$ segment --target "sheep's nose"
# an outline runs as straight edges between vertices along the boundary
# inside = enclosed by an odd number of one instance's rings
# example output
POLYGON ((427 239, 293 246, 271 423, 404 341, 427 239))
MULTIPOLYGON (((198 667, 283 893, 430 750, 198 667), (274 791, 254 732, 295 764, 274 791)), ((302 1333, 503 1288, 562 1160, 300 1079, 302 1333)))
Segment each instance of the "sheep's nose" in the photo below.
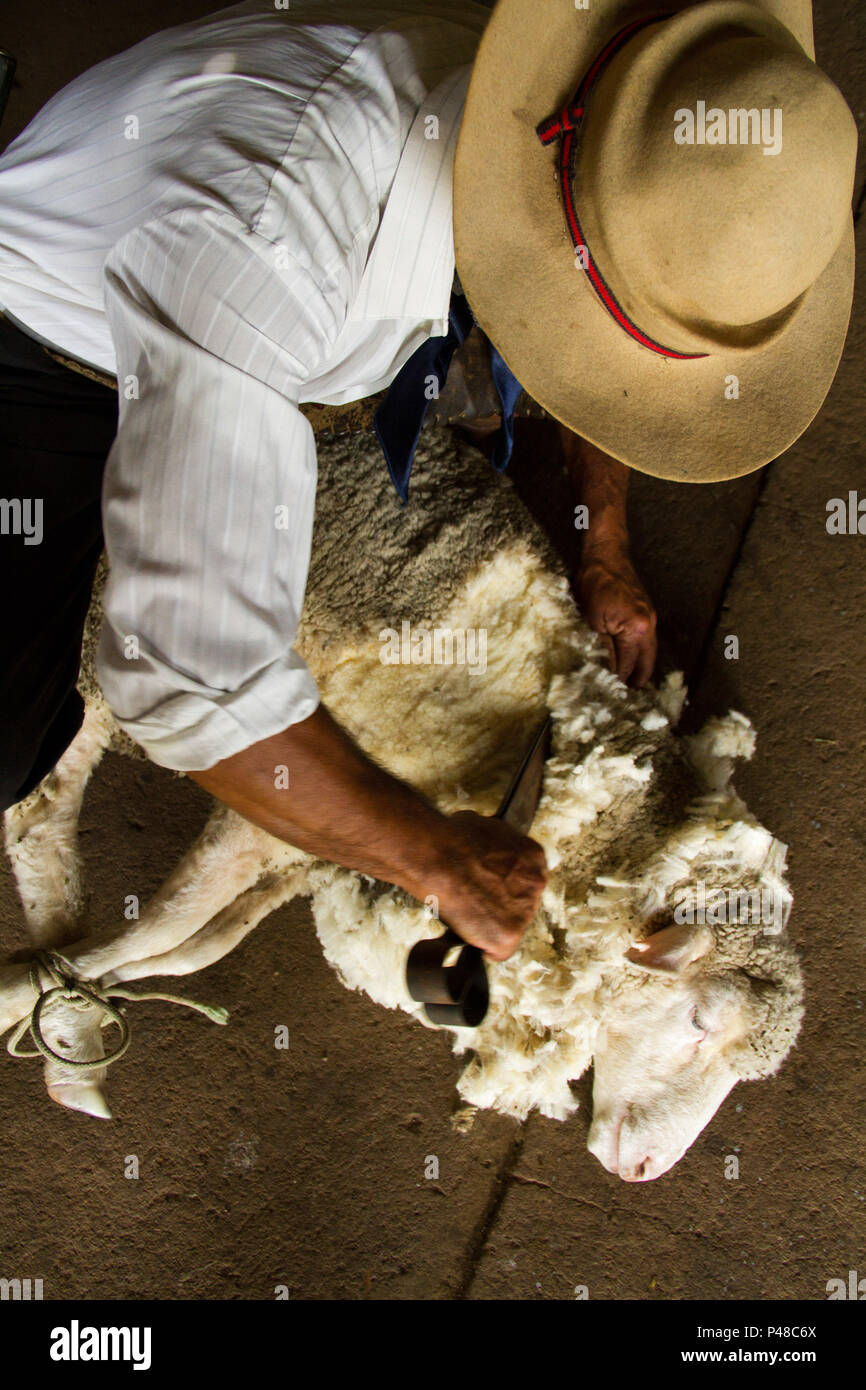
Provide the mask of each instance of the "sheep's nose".
POLYGON ((615 1176, 618 1172, 618 1159, 619 1137, 624 1115, 614 1117, 595 1117, 588 1136, 587 1145, 588 1151, 593 1154, 607 1171, 615 1176))
POLYGON ((636 1182, 650 1179, 651 1174, 652 1162, 651 1156, 647 1156, 638 1163, 626 1169, 620 1168, 619 1175, 623 1180, 630 1182, 636 1182))

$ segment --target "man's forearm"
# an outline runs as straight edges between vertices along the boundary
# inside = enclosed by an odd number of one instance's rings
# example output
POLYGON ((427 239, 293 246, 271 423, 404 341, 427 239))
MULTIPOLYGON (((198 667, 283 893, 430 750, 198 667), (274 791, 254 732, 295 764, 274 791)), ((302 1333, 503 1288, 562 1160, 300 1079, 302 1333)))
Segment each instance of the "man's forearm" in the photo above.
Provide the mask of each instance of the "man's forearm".
POLYGON ((419 900, 435 898, 434 911, 458 933, 497 960, 512 954, 537 908, 546 879, 545 855, 538 844, 497 819, 465 812, 444 816, 415 790, 371 762, 321 705, 312 716, 205 770, 188 773, 194 780, 245 818, 271 834, 318 857, 402 887, 419 900))
POLYGON ((203 787, 260 828, 316 856, 399 885, 423 899, 425 878, 437 877, 449 826, 446 818, 409 786, 394 778, 367 758, 321 705, 311 717, 206 770, 188 773, 203 787))
POLYGON ((611 667, 622 679, 641 686, 650 678, 656 658, 656 619, 653 605, 630 561, 627 515, 627 500, 630 469, 560 424, 560 437, 564 460, 574 488, 576 502, 586 507, 588 514, 574 590, 581 610, 591 628, 601 635, 607 646, 611 667))
POLYGON ((565 463, 578 502, 588 508, 588 526, 584 536, 583 554, 585 558, 598 548, 628 548, 627 499, 630 469, 561 424, 560 437, 565 463))

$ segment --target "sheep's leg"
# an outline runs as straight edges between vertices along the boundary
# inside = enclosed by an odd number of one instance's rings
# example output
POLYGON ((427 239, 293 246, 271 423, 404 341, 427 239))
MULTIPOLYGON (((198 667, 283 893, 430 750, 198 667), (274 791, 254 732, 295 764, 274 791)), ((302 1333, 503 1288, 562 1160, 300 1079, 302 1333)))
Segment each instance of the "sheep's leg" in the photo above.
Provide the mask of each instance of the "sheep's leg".
MULTIPOLYGON (((89 711, 86 724, 53 773, 27 801, 7 813, 7 839, 33 939, 40 947, 65 946, 63 953, 80 979, 95 979, 121 967, 170 955, 266 873, 305 858, 301 852, 283 844, 221 805, 216 808, 201 835, 145 909, 141 918, 112 935, 92 936, 66 947, 83 900, 75 831, 85 785, 110 736, 112 719, 105 706, 89 711)), ((101 1029, 106 1017, 96 1005, 58 1001, 43 1013, 43 1035, 50 1046, 77 1061, 97 1060, 104 1055, 101 1029)), ((46 1058, 46 1080, 52 1099, 102 1117, 110 1115, 102 1093, 105 1069, 80 1070, 46 1058)), ((25 969, 13 965, 0 970, 0 1031, 29 1014, 36 996, 25 969)), ((195 961, 220 957, 251 928, 220 923, 182 955, 186 964, 177 970, 200 968, 195 961)), ((284 884, 272 894, 274 907, 294 890, 284 884)), ((136 970, 135 978, 152 971, 136 970)))
POLYGON ((78 823, 85 788, 110 739, 113 719, 104 703, 87 705, 83 725, 52 771, 40 783, 24 800, 4 811, 5 843, 31 938, 37 946, 58 946, 76 937, 84 904, 83 874, 78 842, 78 823))
POLYGON ((0 967, 0 1035, 4 1034, 31 1012, 38 996, 30 981, 30 966, 25 964, 11 964, 0 967))
POLYGON ((133 963, 147 961, 174 952, 199 933, 202 927, 266 874, 290 868, 305 858, 302 852, 275 839, 221 804, 216 807, 201 835, 145 907, 140 918, 110 936, 87 938, 63 952, 82 979, 100 979, 133 963))
MULTIPOLYGON (((130 923, 115 934, 92 935, 63 948, 63 955, 79 978, 95 980, 136 963, 166 957, 184 945, 235 899, 265 876, 289 874, 307 859, 303 852, 274 839, 222 806, 216 808, 201 836, 145 908, 139 921, 130 923)), ((0 966, 0 1034, 31 1012, 36 997, 24 965, 0 966)), ((279 891, 279 902, 300 889, 283 886, 279 891)))
MULTIPOLYGON (((78 837, 78 822, 85 789, 111 738, 112 715, 103 701, 88 703, 81 729, 54 768, 26 798, 4 812, 5 843, 25 915, 29 936, 39 948, 59 947, 76 936, 84 906, 84 884, 78 837)), ((48 1045, 77 1062, 96 1061, 104 1056, 101 1025, 103 1013, 96 1005, 57 999, 43 1012, 42 1033, 48 1045)), ((49 1096, 59 1104, 101 1117, 111 1116, 103 1092, 105 1069, 81 1070, 47 1057, 44 1064, 44 1077, 49 1096)))
MULTIPOLYGON (((61 999, 45 1008, 41 1022, 41 1032, 46 1043, 54 1050, 78 1063, 97 1061, 105 1056, 102 1035, 105 1014, 98 1005, 79 1000, 70 1002, 61 999)), ((44 1078, 49 1097, 60 1105, 100 1118, 112 1118, 104 1090, 107 1073, 107 1066, 88 1069, 67 1065, 54 1058, 46 1058, 44 1064, 44 1078)))
MULTIPOLYGON (((63 955, 77 977, 86 980, 109 976, 114 983, 154 973, 186 973, 224 955, 268 912, 300 889, 289 872, 306 858, 302 852, 273 838, 224 806, 217 806, 201 835, 143 911, 141 918, 111 935, 91 936, 63 948, 63 955), (265 876, 268 880, 234 913, 233 902, 265 876)), ((95 1005, 76 1003, 52 1005, 44 1014, 43 1035, 50 1046, 79 1062, 103 1057, 102 1028, 107 1016, 95 1005)), ((101 1091, 106 1069, 80 1070, 47 1058, 45 1066, 50 1095, 61 1103, 102 1117, 110 1114, 101 1091)), ((0 1032, 30 1013, 36 996, 24 969, 13 965, 0 970, 0 1032)), ((39 945, 63 944, 43 933, 39 945)))
MULTIPOLYGON (((161 955, 119 966, 101 981, 103 988, 155 975, 183 975, 206 967, 232 950, 268 915, 284 902, 303 891, 307 881, 305 867, 299 864, 295 869, 272 873, 241 894, 179 946, 161 955)), ((110 1119, 110 1113, 101 1090, 105 1069, 80 1073, 47 1059, 45 1066, 47 1080, 50 1074, 49 1094, 59 1103, 110 1119)), ((48 1043, 56 1049, 71 1048, 80 1059, 93 1055, 93 1032, 85 1015, 79 1024, 70 1005, 66 1010, 46 1011, 43 1033, 48 1043)), ((103 1055, 97 1022, 98 1057, 103 1055)))
POLYGON ((268 875, 254 886, 241 893, 234 901, 219 912, 197 932, 178 947, 162 955, 121 965, 102 979, 105 986, 152 976, 184 975, 205 968, 233 950, 258 924, 261 920, 287 901, 305 891, 307 882, 305 866, 300 865, 294 869, 268 875))
MULTIPOLYGON (((202 969, 224 956, 243 940, 264 917, 307 888, 306 865, 300 864, 270 873, 235 899, 177 948, 141 961, 131 960, 109 972, 102 983, 106 987, 154 975, 181 975, 202 969)), ((86 1011, 68 1006, 62 1013, 46 1010, 43 1021, 43 1036, 56 1051, 65 1043, 78 1061, 105 1055, 101 1048, 101 1009, 94 1029, 86 1011), (95 1039, 101 1049, 95 1052, 95 1039)), ((51 1080, 48 1093, 58 1102, 100 1117, 111 1118, 101 1087, 105 1070, 78 1072, 73 1068, 65 1068, 66 1074, 51 1080)), ((20 964, 0 968, 0 1035, 29 1014, 37 997, 29 979, 29 966, 20 964)), ((76 946, 64 954, 79 976, 84 975, 76 946)), ((46 1068, 61 1068, 59 1063, 46 1060, 46 1068)))

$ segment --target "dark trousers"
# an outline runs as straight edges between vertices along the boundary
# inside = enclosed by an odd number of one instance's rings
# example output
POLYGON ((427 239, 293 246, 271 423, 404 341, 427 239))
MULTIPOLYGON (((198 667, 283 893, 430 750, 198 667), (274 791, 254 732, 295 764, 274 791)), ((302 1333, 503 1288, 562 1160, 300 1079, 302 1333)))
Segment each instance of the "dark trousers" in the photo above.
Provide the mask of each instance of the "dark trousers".
POLYGON ((83 632, 95 571, 103 546, 101 515, 101 486, 105 462, 117 429, 117 395, 113 390, 51 360, 40 345, 0 317, 0 655, 0 811, 25 797, 54 766, 83 723, 84 703, 76 688, 83 632))

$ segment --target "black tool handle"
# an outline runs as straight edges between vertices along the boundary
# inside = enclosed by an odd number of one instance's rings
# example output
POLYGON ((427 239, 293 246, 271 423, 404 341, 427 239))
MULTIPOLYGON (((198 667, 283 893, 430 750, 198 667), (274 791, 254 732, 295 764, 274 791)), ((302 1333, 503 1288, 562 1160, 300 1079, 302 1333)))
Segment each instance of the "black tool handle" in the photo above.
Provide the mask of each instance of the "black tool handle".
POLYGON ((16 60, 13 55, 0 48, 0 121, 3 115, 10 91, 12 87, 16 65, 16 60))
POLYGON ((486 1015, 489 999, 489 987, 481 949, 464 942, 450 927, 436 938, 419 941, 409 953, 406 976, 408 990, 413 999, 424 1004, 430 1022, 454 1026, 477 1027, 486 1015), (445 966, 445 959, 455 948, 460 948, 457 958, 450 966, 445 966))

